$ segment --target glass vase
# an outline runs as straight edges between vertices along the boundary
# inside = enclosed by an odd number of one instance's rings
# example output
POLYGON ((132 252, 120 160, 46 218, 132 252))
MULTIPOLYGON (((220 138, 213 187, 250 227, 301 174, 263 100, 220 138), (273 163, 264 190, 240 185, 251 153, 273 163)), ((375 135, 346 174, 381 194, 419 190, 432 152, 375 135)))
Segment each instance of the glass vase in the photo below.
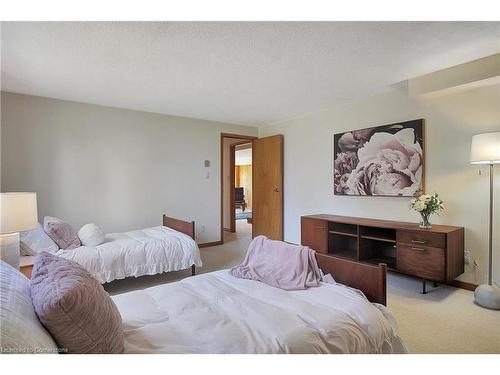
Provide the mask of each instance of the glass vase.
POLYGON ((420 228, 427 229, 431 228, 432 226, 429 220, 430 214, 425 214, 421 213, 421 219, 422 219, 419 225, 420 228))

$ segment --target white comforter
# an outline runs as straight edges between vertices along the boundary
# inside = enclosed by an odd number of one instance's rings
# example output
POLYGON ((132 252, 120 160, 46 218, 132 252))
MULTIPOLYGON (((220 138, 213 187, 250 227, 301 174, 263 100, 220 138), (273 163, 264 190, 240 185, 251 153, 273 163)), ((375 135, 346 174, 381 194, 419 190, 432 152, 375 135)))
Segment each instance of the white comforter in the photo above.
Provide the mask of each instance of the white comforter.
POLYGON ((198 266, 202 265, 198 246, 192 238, 180 232, 164 226, 159 226, 130 232, 106 234, 104 243, 95 247, 83 246, 70 250, 59 250, 56 255, 75 261, 85 268, 101 283, 132 276, 137 277, 144 275, 150 275, 189 268, 192 265, 198 266))
POLYGON ((402 353, 406 352, 405 346, 397 335, 395 320, 385 307, 371 303, 357 291, 344 286, 321 283, 320 287, 299 291, 285 291, 256 281, 239 279, 231 276, 227 269, 184 279, 182 281, 112 296, 122 316, 125 334, 125 353, 402 353))

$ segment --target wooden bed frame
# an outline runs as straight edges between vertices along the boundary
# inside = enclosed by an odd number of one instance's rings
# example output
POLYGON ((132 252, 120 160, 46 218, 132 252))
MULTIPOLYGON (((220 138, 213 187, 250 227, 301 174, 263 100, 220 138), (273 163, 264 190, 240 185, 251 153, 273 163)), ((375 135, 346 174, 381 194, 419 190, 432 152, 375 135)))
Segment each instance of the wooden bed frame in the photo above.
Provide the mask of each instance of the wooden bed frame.
POLYGON ((316 253, 316 258, 319 266, 325 274, 330 273, 336 282, 361 290, 370 301, 381 304, 385 306, 387 301, 386 298, 387 286, 386 282, 387 270, 387 265, 383 263, 376 265, 365 264, 333 256, 316 253))
MULTIPOLYGON (((195 221, 185 221, 164 215, 163 216, 163 226, 165 226, 185 234, 189 236, 195 241, 195 221)), ((193 277, 196 271, 195 265, 191 265, 191 271, 193 277)))

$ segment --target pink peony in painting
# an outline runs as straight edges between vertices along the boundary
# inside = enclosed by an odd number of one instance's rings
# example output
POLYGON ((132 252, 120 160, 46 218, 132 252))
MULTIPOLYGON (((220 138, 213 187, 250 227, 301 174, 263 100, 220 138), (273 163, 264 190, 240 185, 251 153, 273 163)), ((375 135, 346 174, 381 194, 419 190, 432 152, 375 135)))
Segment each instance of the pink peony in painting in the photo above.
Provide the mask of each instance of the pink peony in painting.
POLYGON ((424 160, 423 147, 424 143, 423 134, 423 119, 415 120, 341 133, 334 135, 334 195, 374 196, 398 196, 411 197, 418 191, 423 191, 423 176, 424 160))

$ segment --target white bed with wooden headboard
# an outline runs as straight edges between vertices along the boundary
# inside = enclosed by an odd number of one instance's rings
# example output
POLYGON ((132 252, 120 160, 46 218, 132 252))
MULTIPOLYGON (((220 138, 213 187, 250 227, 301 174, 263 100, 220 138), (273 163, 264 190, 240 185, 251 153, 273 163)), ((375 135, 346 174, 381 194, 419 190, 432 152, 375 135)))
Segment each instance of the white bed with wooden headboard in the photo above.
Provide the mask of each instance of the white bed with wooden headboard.
POLYGON ((143 290, 129 292, 112 297, 122 317, 125 340, 125 353, 324 353, 376 353, 381 354, 406 353, 406 348, 398 334, 395 319, 387 308, 380 304, 373 304, 359 291, 340 284, 323 283, 318 287, 294 291, 286 291, 257 281, 235 278, 226 269, 186 278, 178 282, 160 285, 143 290))
POLYGON ((194 223, 168 217, 163 215, 163 226, 153 227, 125 232, 106 234, 104 243, 97 246, 82 246, 69 250, 60 250, 56 255, 79 263, 101 283, 105 283, 128 277, 137 277, 192 268, 191 269, 194 276, 196 266, 202 266, 199 248, 194 240, 194 223))

